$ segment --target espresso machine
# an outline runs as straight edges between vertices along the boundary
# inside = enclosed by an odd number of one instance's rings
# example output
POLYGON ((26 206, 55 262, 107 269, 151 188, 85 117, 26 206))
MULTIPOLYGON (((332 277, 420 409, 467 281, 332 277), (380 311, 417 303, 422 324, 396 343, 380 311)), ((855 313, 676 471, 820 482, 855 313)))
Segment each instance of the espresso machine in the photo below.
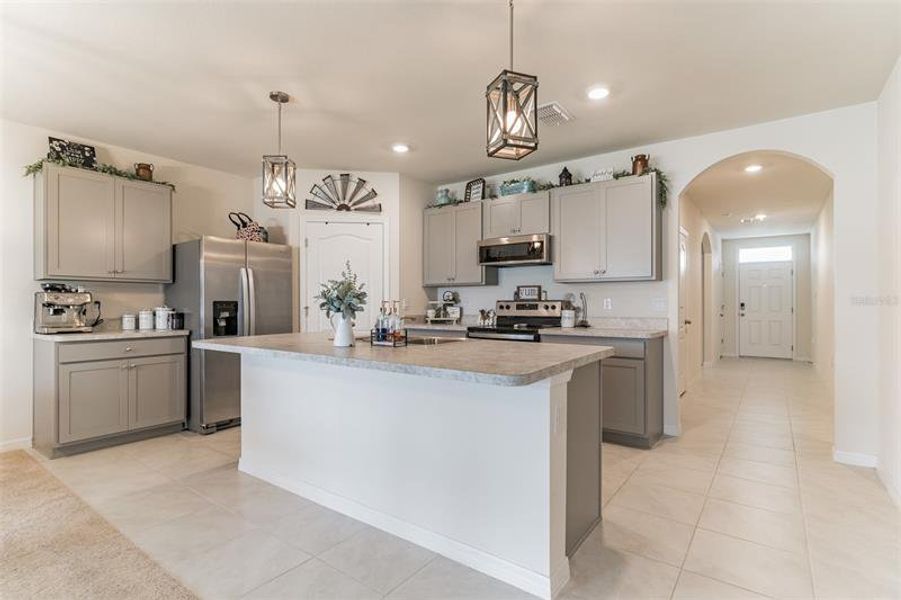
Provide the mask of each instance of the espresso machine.
POLYGON ((34 315, 34 332, 40 334, 48 334, 78 332, 91 332, 102 320, 100 316, 100 301, 94 301, 91 292, 80 291, 66 284, 51 283, 42 285, 42 291, 35 292, 34 315), (92 304, 95 308, 97 315, 89 321, 87 313, 92 304))

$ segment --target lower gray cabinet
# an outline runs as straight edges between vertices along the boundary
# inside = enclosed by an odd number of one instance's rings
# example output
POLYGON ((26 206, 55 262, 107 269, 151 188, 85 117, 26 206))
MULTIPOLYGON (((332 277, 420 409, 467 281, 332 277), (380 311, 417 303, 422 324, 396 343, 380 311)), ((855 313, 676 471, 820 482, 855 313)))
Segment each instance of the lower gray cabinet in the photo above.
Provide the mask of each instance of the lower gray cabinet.
POLYGON ((128 425, 132 429, 149 427, 184 420, 186 409, 186 394, 185 355, 169 355, 165 356, 135 359, 129 362, 129 378, 128 425))
POLYGON ((616 357, 603 360, 602 374, 604 403, 603 412, 603 423, 606 430, 615 431, 642 436, 645 432, 645 402, 639 400, 645 397, 645 370, 644 361, 640 359, 621 359, 616 357))
POLYGON ((73 442, 115 433, 128 429, 128 372, 126 363, 106 360, 59 365, 59 443, 73 442))
POLYGON ((186 376, 186 336, 108 341, 63 342, 39 339, 34 340, 34 447, 46 455, 53 457, 135 439, 153 434, 180 430, 184 427, 187 399, 186 376))
POLYGON ((616 355, 601 361, 601 371, 602 433, 604 441, 642 448, 651 448, 663 435, 663 338, 640 339, 612 338, 557 335, 542 335, 542 342, 610 346, 614 348, 616 355))

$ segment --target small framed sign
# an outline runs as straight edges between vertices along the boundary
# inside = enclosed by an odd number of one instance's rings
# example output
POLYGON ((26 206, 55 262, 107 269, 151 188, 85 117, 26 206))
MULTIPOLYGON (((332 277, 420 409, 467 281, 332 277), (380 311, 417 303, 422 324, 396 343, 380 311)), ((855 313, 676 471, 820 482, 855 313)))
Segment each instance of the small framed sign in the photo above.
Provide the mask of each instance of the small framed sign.
POLYGON ((465 191, 464 202, 469 202, 475 200, 480 200, 484 199, 486 183, 484 178, 479 178, 468 182, 465 191))
POLYGON ((517 286, 515 296, 517 300, 540 300, 541 298, 542 287, 539 285, 525 285, 521 286, 517 286))
POLYGON ((95 147, 52 137, 49 137, 49 147, 48 158, 53 159, 63 159, 72 166, 90 169, 96 168, 96 152, 95 147))

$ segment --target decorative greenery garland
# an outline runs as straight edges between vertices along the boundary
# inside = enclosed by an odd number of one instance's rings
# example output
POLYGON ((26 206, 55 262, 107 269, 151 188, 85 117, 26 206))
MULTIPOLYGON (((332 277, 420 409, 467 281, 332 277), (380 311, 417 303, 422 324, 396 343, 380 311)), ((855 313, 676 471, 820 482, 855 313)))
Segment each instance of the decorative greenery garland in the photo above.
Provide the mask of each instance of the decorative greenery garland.
MULTIPOLYGON (((669 180, 665 173, 654 166, 645 170, 640 177, 652 172, 657 174, 657 200, 661 208, 665 208, 668 202, 669 180)), ((541 182, 536 181, 532 177, 526 176, 526 177, 511 179, 503 181, 502 185, 512 184, 529 181, 535 182, 535 191, 543 191, 556 188, 561 187, 551 181, 541 182)), ((615 171, 612 178, 618 179, 632 175, 631 171, 627 170, 615 171)), ((582 184, 592 182, 587 178, 574 181, 571 185, 582 184)))
POLYGON ((113 165, 101 163, 92 169, 71 163, 64 158, 54 158, 46 157, 26 166, 24 176, 30 176, 41 172, 45 162, 52 163, 64 167, 80 168, 105 174, 129 179, 139 181, 169 186, 175 192, 175 185, 169 182, 163 181, 149 181, 138 177, 133 173, 119 169, 113 165))

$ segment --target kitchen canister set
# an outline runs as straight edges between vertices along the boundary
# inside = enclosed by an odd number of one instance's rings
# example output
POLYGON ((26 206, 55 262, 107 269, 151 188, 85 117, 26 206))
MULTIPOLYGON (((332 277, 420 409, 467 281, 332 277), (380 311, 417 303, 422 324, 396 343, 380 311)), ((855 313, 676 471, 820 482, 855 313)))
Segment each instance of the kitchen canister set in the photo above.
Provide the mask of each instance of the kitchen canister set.
POLYGON ((144 331, 151 330, 172 330, 183 329, 184 325, 184 313, 177 313, 174 309, 164 306, 153 309, 142 309, 136 315, 132 313, 126 313, 122 315, 122 329, 127 331, 136 329, 144 331))

